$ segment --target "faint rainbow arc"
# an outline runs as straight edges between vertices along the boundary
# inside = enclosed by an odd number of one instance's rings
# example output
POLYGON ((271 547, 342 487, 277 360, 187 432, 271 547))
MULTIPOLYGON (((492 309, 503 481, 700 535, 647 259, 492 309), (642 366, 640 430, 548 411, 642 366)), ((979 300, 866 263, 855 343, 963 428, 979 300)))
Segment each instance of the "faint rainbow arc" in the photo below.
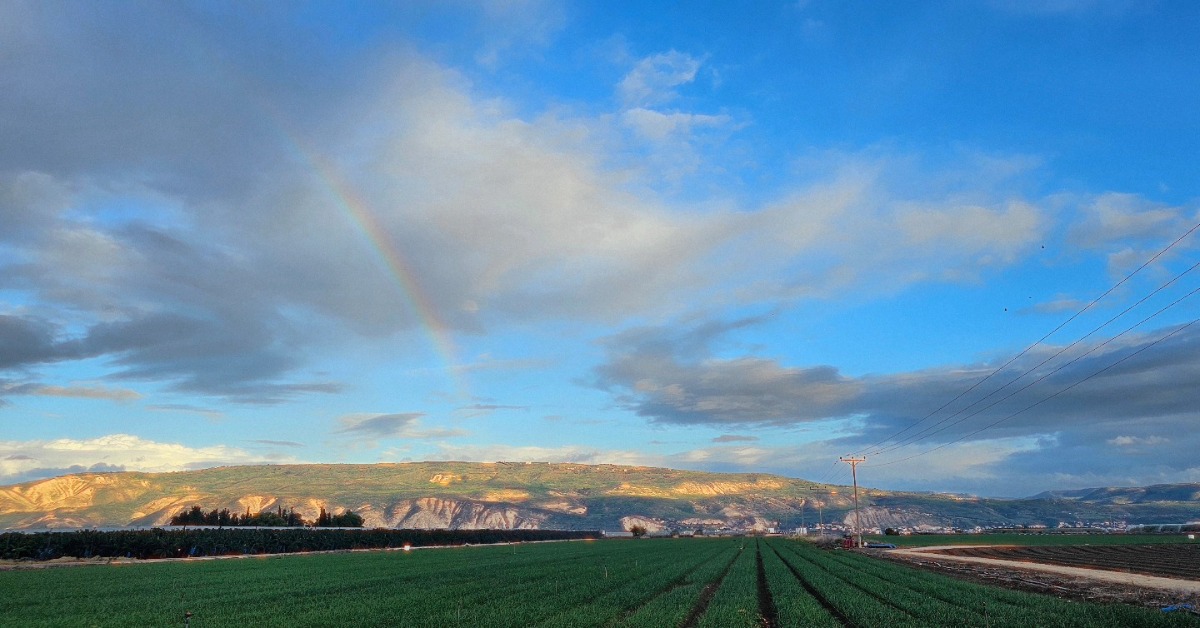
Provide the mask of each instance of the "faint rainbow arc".
POLYGON ((379 221, 367 203, 341 175, 335 166, 314 150, 309 150, 301 139, 287 132, 281 125, 283 135, 319 180, 337 206, 366 241, 388 273, 392 276, 429 339, 434 350, 445 363, 446 370, 460 398, 469 398, 468 388, 460 373, 456 347, 447 325, 438 318, 436 310, 404 256, 391 242, 387 231, 379 221))
POLYGON ((183 41, 221 71, 225 78, 241 88, 286 146, 314 173, 352 225, 365 237, 370 248, 396 283, 427 336, 434 351, 445 363, 447 374, 460 398, 469 398, 469 392, 461 372, 457 357, 457 349, 447 326, 437 317, 436 311, 401 252, 390 243, 387 233, 367 204, 343 178, 335 167, 317 151, 309 148, 300 135, 291 131, 287 116, 264 94, 260 86, 243 75, 219 54, 214 54, 205 40, 193 35, 183 41))

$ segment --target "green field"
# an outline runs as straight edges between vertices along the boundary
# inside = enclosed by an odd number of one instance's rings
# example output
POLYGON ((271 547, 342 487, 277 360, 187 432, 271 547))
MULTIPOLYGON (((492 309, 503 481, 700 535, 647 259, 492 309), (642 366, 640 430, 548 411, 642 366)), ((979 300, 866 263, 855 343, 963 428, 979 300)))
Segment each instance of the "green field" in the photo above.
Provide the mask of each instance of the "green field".
POLYGON ((0 572, 0 623, 6 626, 182 626, 187 611, 192 613, 190 626, 717 626, 762 626, 764 617, 778 626, 1200 626, 1190 617, 1119 605, 1086 604, 967 583, 850 552, 822 550, 804 542, 775 538, 688 539, 684 538, 550 543, 444 549, 281 556, 42 569, 0 572))
POLYGON ((872 541, 895 544, 899 547, 919 547, 949 545, 1007 545, 1030 546, 1093 545, 1131 545, 1200 543, 1200 541, 1189 540, 1186 534, 1043 534, 1032 533, 1030 534, 942 534, 899 536, 864 535, 864 541, 872 541))

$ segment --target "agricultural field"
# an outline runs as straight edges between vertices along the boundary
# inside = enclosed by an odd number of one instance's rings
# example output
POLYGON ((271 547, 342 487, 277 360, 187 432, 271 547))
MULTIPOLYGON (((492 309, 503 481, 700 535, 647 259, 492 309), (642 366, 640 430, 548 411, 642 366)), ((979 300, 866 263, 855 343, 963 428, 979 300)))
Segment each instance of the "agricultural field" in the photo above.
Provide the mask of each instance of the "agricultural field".
POLYGON ((190 611, 190 626, 693 626, 697 627, 778 626, 1200 626, 1196 618, 1121 605, 1088 604, 979 585, 921 571, 854 552, 822 550, 808 543, 778 538, 685 538, 564 542, 406 551, 385 551, 45 568, 0 572, 0 617, 4 626, 181 626, 190 611))
POLYGON ((1200 544, 1179 544, 1129 545, 1038 546, 1030 547, 968 547, 942 550, 937 553, 995 559, 1023 561, 1118 571, 1173 578, 1200 580, 1200 544))
POLYGON ((1191 544, 1200 546, 1200 541, 1190 540, 1183 534, 1043 534, 1036 533, 1021 534, 1003 533, 1005 534, 939 534, 898 536, 864 535, 864 540, 891 543, 901 547, 918 547, 948 545, 1004 545, 1027 546, 1130 545, 1191 544))

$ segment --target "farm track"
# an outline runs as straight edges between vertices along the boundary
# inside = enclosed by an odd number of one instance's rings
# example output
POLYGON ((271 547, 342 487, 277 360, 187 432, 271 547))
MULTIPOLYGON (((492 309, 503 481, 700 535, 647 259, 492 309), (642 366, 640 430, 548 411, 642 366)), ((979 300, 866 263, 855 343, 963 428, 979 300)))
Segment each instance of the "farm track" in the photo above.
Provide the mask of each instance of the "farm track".
POLYGON ((778 613, 773 600, 767 580, 767 576, 762 557, 761 542, 756 539, 756 557, 757 587, 760 615, 766 628, 779 628, 779 623, 778 613))
POLYGON ((715 579, 707 584, 702 591, 694 606, 681 624, 681 628, 695 628, 699 620, 704 614, 717 590, 725 579, 744 550, 744 546, 738 550, 730 561, 715 579))
POLYGON ((1044 563, 1075 567, 1082 567, 1153 576, 1188 579, 1200 581, 1200 545, 1122 545, 1100 546, 1081 546, 1005 547, 974 547, 945 549, 937 552, 948 555, 1044 563))

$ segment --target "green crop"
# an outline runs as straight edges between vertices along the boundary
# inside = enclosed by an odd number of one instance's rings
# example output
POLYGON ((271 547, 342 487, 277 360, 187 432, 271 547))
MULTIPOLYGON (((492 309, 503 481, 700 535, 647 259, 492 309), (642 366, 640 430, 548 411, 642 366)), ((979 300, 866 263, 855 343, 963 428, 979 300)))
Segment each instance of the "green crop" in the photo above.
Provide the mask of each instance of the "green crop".
POLYGON ((775 538, 685 538, 546 543, 404 551, 382 551, 63 567, 0 572, 0 624, 7 626, 182 626, 189 611, 191 628, 226 626, 543 626, 755 626, 770 622, 782 627, 859 625, 864 626, 1196 626, 1195 619, 1120 605, 1085 604, 979 585, 920 571, 853 552, 820 550, 811 544, 775 538))

